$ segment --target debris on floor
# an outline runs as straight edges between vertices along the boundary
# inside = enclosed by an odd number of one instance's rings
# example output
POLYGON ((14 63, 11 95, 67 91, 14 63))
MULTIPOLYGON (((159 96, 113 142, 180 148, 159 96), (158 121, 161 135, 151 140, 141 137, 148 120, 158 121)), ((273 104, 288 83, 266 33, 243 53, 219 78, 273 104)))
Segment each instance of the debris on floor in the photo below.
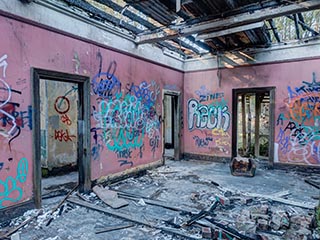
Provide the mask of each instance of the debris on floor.
POLYGON ((257 169, 255 177, 250 178, 231 176, 227 164, 202 162, 198 161, 168 161, 165 166, 148 171, 145 175, 138 178, 133 177, 122 181, 104 186, 95 186, 90 194, 81 194, 72 190, 64 197, 54 197, 45 199, 41 213, 37 210, 30 211, 6 224, 0 222, 1 230, 0 239, 13 237, 25 240, 60 240, 83 239, 134 240, 207 239, 246 239, 250 240, 259 239, 279 240, 283 239, 298 240, 320 239, 319 232, 320 208, 315 208, 320 202, 312 198, 315 193, 315 187, 304 180, 298 173, 292 172, 288 173, 280 170, 267 170, 257 169))

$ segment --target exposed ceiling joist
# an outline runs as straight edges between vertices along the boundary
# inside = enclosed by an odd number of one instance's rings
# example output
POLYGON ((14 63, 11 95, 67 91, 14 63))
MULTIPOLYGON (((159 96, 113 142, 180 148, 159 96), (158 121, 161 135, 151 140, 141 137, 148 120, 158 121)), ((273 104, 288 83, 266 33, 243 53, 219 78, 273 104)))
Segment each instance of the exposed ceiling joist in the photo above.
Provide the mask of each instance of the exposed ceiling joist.
POLYGON ((165 40, 174 38, 187 36, 198 33, 202 33, 208 31, 219 31, 227 26, 231 28, 243 25, 259 22, 270 19, 286 15, 289 15, 297 13, 320 8, 320 0, 311 0, 304 2, 303 6, 296 4, 279 6, 279 7, 266 8, 261 10, 258 10, 252 13, 248 13, 235 15, 227 18, 216 19, 212 21, 205 22, 188 26, 185 25, 175 26, 175 29, 165 28, 164 31, 159 32, 140 35, 136 38, 136 44, 152 43, 165 40))
POLYGON ((276 38, 277 42, 280 43, 281 41, 279 34, 277 30, 274 22, 273 19, 269 19, 268 21, 270 25, 270 29, 271 28, 275 38, 276 38))
MULTIPOLYGON (((319 35, 319 32, 316 31, 310 27, 305 23, 304 22, 302 17, 299 17, 297 20, 298 24, 300 24, 303 30, 307 30, 313 34, 315 36, 319 35)), ((289 15, 290 16, 286 16, 290 19, 293 20, 295 20, 294 17, 289 15)))
POLYGON ((229 28, 225 30, 223 30, 207 33, 199 35, 196 38, 196 40, 215 38, 216 37, 223 36, 231 34, 245 31, 258 28, 260 28, 265 24, 262 22, 258 22, 256 23, 249 24, 242 26, 235 27, 233 28, 229 28))

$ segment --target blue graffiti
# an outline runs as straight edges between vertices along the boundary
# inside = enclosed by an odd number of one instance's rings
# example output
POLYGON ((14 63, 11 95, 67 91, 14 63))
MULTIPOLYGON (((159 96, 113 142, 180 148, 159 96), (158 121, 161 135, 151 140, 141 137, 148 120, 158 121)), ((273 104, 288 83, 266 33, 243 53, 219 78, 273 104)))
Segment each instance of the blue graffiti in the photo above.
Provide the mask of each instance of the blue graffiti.
POLYGON ((118 161, 120 164, 120 166, 129 165, 130 165, 131 168, 133 166, 133 162, 132 161, 124 160, 118 160, 118 161))
POLYGON ((107 72, 101 72, 103 73, 99 73, 93 77, 92 84, 91 82, 93 93, 104 99, 111 99, 116 96, 116 95, 121 93, 121 84, 117 78, 112 74, 110 74, 107 72))
POLYGON ((160 122, 155 110, 154 107, 149 107, 142 103, 142 100, 128 94, 122 100, 120 95, 111 101, 107 101, 103 100, 100 102, 98 110, 94 110, 93 116, 99 123, 99 125, 102 129, 103 140, 109 150, 115 151, 119 151, 130 148, 139 148, 143 143, 143 139, 146 133, 149 138, 159 134, 160 122))
POLYGON ((120 158, 125 158, 129 159, 127 158, 132 158, 131 153, 132 155, 132 150, 130 149, 125 149, 121 150, 115 151, 117 153, 117 157, 120 158))
POLYGON ((280 151, 284 153, 285 155, 289 150, 289 136, 287 136, 286 137, 285 132, 281 127, 278 135, 277 138, 277 139, 280 149, 280 151))
POLYGON ((313 142, 312 145, 312 156, 316 161, 320 163, 320 144, 319 142, 317 146, 315 142, 313 142))
POLYGON ((312 102, 319 102, 320 97, 318 96, 311 96, 308 94, 315 93, 319 93, 320 91, 320 82, 317 82, 315 73, 313 72, 312 82, 308 82, 304 81, 302 83, 304 84, 300 87, 295 87, 293 91, 290 86, 287 87, 288 91, 289 99, 294 99, 292 98, 303 95, 307 96, 305 98, 301 98, 300 100, 301 104, 303 102, 311 101, 312 102))
POLYGON ((280 114, 279 115, 277 120, 277 124, 276 122, 277 126, 279 125, 283 125, 283 121, 285 120, 284 114, 282 113, 280 114))
POLYGON ((149 145, 151 146, 151 150, 153 153, 153 157, 154 155, 156 150, 159 146, 160 142, 160 137, 158 136, 154 136, 156 137, 150 138, 149 143, 149 145))
POLYGON ((147 82, 143 81, 139 86, 132 83, 131 84, 127 84, 127 88, 128 92, 129 93, 137 98, 138 99, 143 101, 141 102, 149 107, 155 106, 154 105, 158 95, 160 92, 158 88, 157 88, 155 83, 153 80, 150 85, 147 82))
POLYGON ((99 144, 95 145, 93 145, 91 149, 91 155, 93 159, 94 160, 100 160, 100 153, 102 152, 103 148, 103 146, 99 144))
POLYGON ((209 143, 213 141, 213 138, 211 137, 201 138, 197 136, 194 136, 193 139, 195 140, 195 144, 199 147, 206 147, 210 144, 209 143))
POLYGON ((103 142, 103 138, 102 134, 98 133, 98 131, 102 131, 102 129, 100 128, 91 128, 90 130, 93 135, 94 143, 92 145, 91 151, 91 155, 94 161, 95 160, 100 160, 100 154, 102 151, 104 147, 102 143, 101 145, 100 142, 103 142))

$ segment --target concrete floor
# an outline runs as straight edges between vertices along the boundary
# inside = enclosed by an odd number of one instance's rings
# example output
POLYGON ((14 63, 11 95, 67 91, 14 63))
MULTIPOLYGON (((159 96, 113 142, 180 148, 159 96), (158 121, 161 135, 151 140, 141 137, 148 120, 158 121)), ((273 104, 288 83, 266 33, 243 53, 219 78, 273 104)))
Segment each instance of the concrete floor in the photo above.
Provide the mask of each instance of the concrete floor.
MULTIPOLYGON (((219 205, 215 211, 214 219, 247 235, 259 234, 270 239, 306 239, 297 233, 301 230, 293 229, 277 231, 277 235, 263 233, 256 230, 248 230, 246 226, 240 226, 242 222, 246 225, 245 220, 241 220, 246 211, 254 208, 261 209, 266 205, 271 212, 284 211, 290 214, 309 217, 313 215, 314 211, 268 200, 268 197, 283 191, 288 191, 287 199, 296 202, 310 206, 316 206, 319 202, 311 197, 320 195, 318 189, 304 182, 306 175, 294 172, 279 170, 266 170, 259 166, 253 178, 231 176, 228 164, 198 161, 173 161, 167 160, 165 166, 147 172, 147 174, 138 178, 133 177, 108 186, 111 189, 141 196, 150 197, 157 201, 162 201, 166 204, 196 212, 208 207, 216 200, 216 196, 225 196, 233 201, 228 205, 219 205), (248 199, 244 195, 248 196, 256 194, 264 195, 265 197, 250 198, 253 202, 245 203, 240 199, 248 199)), ((101 239, 116 240, 154 240, 185 239, 174 235, 166 233, 156 228, 152 228, 137 224, 130 228, 97 234, 95 233, 96 229, 114 225, 131 223, 123 219, 118 218, 80 206, 66 202, 60 216, 56 212, 52 221, 46 226, 50 217, 49 212, 61 201, 62 197, 56 197, 43 200, 43 213, 35 220, 19 231, 20 239, 29 240, 101 239)), ((191 217, 172 210, 147 204, 138 197, 136 201, 128 200, 129 205, 114 211, 162 227, 172 227, 165 222, 174 219, 177 224, 187 221, 191 217)), ((197 239, 202 239, 202 228, 196 225, 182 229, 174 229, 197 239)), ((88 195, 83 195, 89 202, 107 209, 112 209, 98 199, 95 193, 88 195)), ((19 218, 13 220, 11 224, 16 224, 33 215, 36 211, 31 211, 19 218)), ((318 175, 308 175, 314 179, 320 179, 318 175)), ((71 198, 78 198, 76 194, 71 198)), ((316 236, 308 239, 317 239, 316 236)))

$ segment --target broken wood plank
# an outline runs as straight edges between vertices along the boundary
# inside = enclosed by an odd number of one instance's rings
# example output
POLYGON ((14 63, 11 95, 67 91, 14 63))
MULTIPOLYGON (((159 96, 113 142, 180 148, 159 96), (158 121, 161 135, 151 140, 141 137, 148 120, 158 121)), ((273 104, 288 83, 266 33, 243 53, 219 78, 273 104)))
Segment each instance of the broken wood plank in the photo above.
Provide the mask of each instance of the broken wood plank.
POLYGON ((162 188, 157 190, 152 194, 147 198, 153 199, 157 198, 163 191, 167 190, 167 188, 162 188))
POLYGON ((129 204, 126 200, 119 198, 117 192, 111 190, 105 189, 102 187, 96 185, 93 188, 94 193, 105 203, 109 206, 116 209, 126 206, 129 204))
POLYGON ((73 198, 71 198, 67 200, 68 202, 72 203, 97 211, 112 215, 112 216, 124 219, 135 223, 144 225, 153 228, 161 230, 164 232, 177 236, 192 240, 196 240, 203 239, 194 236, 188 235, 187 234, 171 228, 159 226, 153 224, 149 222, 146 222, 142 220, 132 217, 131 217, 127 214, 121 213, 111 209, 108 209, 89 203, 73 198))
POLYGON ((58 189, 60 190, 55 190, 42 195, 41 198, 44 199, 52 198, 65 195, 69 192, 65 189, 58 189))
POLYGON ((291 200, 285 199, 279 197, 275 197, 271 195, 267 195, 252 193, 242 193, 242 195, 250 197, 259 198, 261 198, 284 204, 298 207, 306 209, 312 209, 312 211, 315 207, 314 205, 307 203, 303 203, 291 200))
POLYGON ((193 224, 193 223, 210 214, 213 214, 213 212, 216 208, 220 202, 216 200, 209 208, 210 209, 205 209, 201 210, 198 214, 195 214, 195 215, 191 217, 191 219, 187 221, 185 225, 189 226, 193 224))
POLYGON ((69 191, 69 192, 60 202, 55 208, 53 208, 50 214, 51 216, 59 207, 60 209, 60 207, 73 192, 78 188, 79 184, 75 184, 77 185, 69 191))
POLYGON ((223 224, 218 222, 211 218, 206 217, 205 220, 209 222, 229 235, 233 236, 231 237, 236 237, 237 239, 246 240, 254 240, 257 238, 254 238, 244 235, 240 233, 236 230, 227 226, 223 225, 223 224))
POLYGON ((135 225, 133 224, 126 224, 128 225, 124 225, 110 226, 106 227, 100 230, 98 230, 94 233, 98 234, 106 232, 110 232, 112 231, 119 230, 132 227, 135 225))
MULTIPOLYGON (((143 198, 141 199, 149 199, 153 200, 149 197, 137 194, 135 194, 131 193, 118 190, 113 189, 109 189, 116 192, 117 192, 118 196, 126 196, 135 198, 139 199, 143 198)), ((158 200, 156 201, 160 201, 162 200, 158 200)))
POLYGON ((9 237, 11 235, 16 232, 27 224, 34 220, 35 219, 41 214, 44 212, 41 209, 36 215, 29 218, 24 221, 16 227, 11 230, 5 234, 1 236, 0 235, 0 239, 5 239, 9 237))
MULTIPOLYGON (((62 205, 73 192, 78 188, 79 184, 75 184, 77 185, 73 187, 69 192, 60 202, 56 207, 52 209, 49 215, 50 216, 52 216, 53 213, 62 206, 62 205)), ((47 221, 46 226, 49 226, 52 221, 53 221, 53 217, 49 217, 51 218, 47 221)))
POLYGON ((274 197, 283 197, 287 196, 291 194, 289 190, 285 190, 283 191, 282 191, 275 193, 270 196, 274 197))
POLYGON ((320 184, 317 182, 311 180, 305 179, 304 181, 314 187, 318 189, 320 189, 320 184))
POLYGON ((138 201, 141 199, 143 199, 146 204, 157 206, 172 210, 177 211, 183 212, 185 213, 189 213, 193 212, 191 210, 187 210, 174 206, 169 205, 163 202, 156 200, 152 200, 145 198, 140 198, 127 196, 120 194, 119 193, 119 197, 124 198, 129 200, 138 201))

